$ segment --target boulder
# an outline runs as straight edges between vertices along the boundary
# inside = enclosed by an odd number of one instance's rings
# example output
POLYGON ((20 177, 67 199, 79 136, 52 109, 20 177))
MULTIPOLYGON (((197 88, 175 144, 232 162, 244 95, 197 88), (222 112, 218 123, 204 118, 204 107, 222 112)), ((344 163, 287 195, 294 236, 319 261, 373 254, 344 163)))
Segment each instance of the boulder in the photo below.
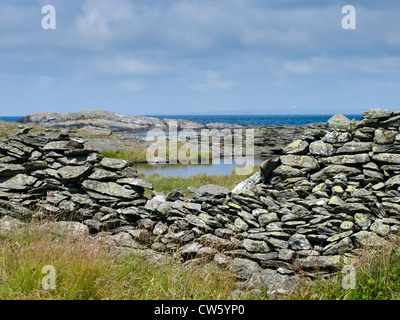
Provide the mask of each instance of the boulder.
POLYGON ((310 144, 309 150, 311 155, 320 156, 330 156, 334 154, 335 152, 335 150, 333 146, 332 145, 321 140, 319 140, 310 144))
POLYGON ((333 116, 327 121, 330 128, 335 130, 338 131, 353 131, 355 128, 356 124, 355 120, 352 121, 345 116, 341 114, 337 114, 333 116))

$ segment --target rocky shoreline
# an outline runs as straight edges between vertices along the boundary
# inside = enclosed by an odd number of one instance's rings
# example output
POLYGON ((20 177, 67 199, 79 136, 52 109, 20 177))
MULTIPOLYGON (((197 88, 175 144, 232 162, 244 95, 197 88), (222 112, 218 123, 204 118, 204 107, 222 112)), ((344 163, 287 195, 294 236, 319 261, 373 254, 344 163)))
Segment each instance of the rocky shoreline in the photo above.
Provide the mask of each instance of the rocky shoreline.
POLYGON ((243 128, 243 126, 231 124, 214 123, 206 124, 180 119, 161 119, 150 117, 126 115, 100 110, 89 110, 87 111, 68 113, 64 113, 44 112, 26 116, 19 120, 19 123, 29 126, 43 126, 47 128, 70 130, 86 128, 86 129, 95 133, 107 135, 113 133, 139 133, 154 129, 168 130, 169 123, 173 122, 177 124, 177 130, 224 129, 238 129, 243 128))
MULTIPOLYGON (((202 123, 184 120, 162 119, 147 117, 123 115, 105 111, 84 111, 72 113, 54 113, 44 112, 26 116, 17 122, 24 127, 42 127, 44 132, 66 132, 74 135, 78 134, 84 136, 90 148, 98 151, 107 150, 132 150, 138 147, 148 147, 150 144, 143 135, 151 130, 157 129, 168 132, 170 122, 175 121, 177 132, 188 131, 197 132, 197 140, 200 140, 200 131, 204 129, 229 130, 242 129, 244 143, 246 140, 245 129, 253 129, 255 133, 254 140, 254 149, 256 157, 268 157, 282 154, 282 147, 294 140, 327 131, 327 123, 317 123, 300 126, 291 125, 269 126, 244 126, 222 123, 202 123), (143 134, 133 136, 138 133, 143 134)), ((224 142, 221 138, 221 147, 224 142)))
POLYGON ((360 122, 352 121, 340 115, 333 116, 327 124, 305 130, 293 142, 282 147, 262 164, 258 173, 232 190, 214 185, 205 185, 199 188, 188 188, 192 198, 186 198, 181 190, 177 189, 166 195, 154 192, 150 199, 144 197, 144 189, 154 189, 151 184, 139 178, 130 161, 104 158, 95 150, 88 149, 83 139, 73 138, 65 134, 53 135, 30 135, 26 131, 12 138, 0 140, 0 213, 17 219, 52 217, 81 224, 93 237, 112 236, 117 247, 132 246, 132 242, 140 242, 155 252, 169 252, 184 261, 210 261, 233 271, 246 287, 258 287, 271 292, 284 293, 292 288, 294 279, 299 273, 311 277, 317 272, 329 274, 356 260, 358 247, 381 247, 400 231, 400 154, 400 112, 373 109, 364 113, 360 122))

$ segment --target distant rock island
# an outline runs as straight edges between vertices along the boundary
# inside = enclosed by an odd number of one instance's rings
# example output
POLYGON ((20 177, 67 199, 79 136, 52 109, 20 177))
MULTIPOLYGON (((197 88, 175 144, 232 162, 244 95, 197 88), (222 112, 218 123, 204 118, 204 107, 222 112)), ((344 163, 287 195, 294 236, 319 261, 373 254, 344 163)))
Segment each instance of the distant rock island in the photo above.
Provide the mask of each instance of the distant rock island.
POLYGON ((216 123, 206 124, 180 119, 161 119, 150 117, 131 115, 126 115, 108 111, 96 110, 89 110, 85 111, 68 113, 42 112, 32 115, 28 115, 19 120, 19 123, 31 125, 38 125, 55 129, 79 129, 86 128, 109 134, 119 132, 139 132, 154 129, 168 130, 169 125, 167 124, 171 121, 176 121, 178 126, 176 130, 199 130, 204 129, 243 128, 240 125, 216 123))

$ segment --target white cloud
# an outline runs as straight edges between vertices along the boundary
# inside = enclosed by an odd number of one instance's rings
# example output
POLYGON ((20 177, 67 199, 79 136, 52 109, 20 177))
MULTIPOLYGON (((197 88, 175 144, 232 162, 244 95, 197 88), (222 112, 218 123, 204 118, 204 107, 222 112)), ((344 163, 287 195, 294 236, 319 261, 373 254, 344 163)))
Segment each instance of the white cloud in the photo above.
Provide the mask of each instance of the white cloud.
POLYGON ((324 56, 317 56, 305 59, 287 60, 281 60, 281 62, 274 61, 275 69, 275 73, 292 74, 336 74, 354 72, 352 73, 373 74, 389 74, 400 71, 400 57, 395 56, 385 57, 370 57, 366 56, 348 57, 340 57, 336 58, 324 56), (281 64, 282 69, 278 68, 281 64))
POLYGON ((225 90, 231 89, 235 84, 235 82, 227 80, 222 80, 220 75, 214 71, 208 70, 204 72, 204 76, 206 80, 206 83, 197 84, 192 86, 193 89, 198 90, 214 89, 225 90))
POLYGON ((132 17, 131 13, 132 11, 132 4, 127 0, 110 1, 104 0, 87 0, 82 7, 83 11, 83 15, 78 16, 76 19, 76 25, 77 31, 80 35, 94 39, 110 39, 115 36, 118 31, 118 28, 128 23, 132 17))
POLYGON ((111 74, 116 75, 122 75, 126 74, 135 75, 148 75, 164 73, 168 71, 168 67, 157 63, 154 63, 135 58, 129 58, 118 56, 111 60, 105 59, 96 60, 95 64, 96 68, 101 71, 111 74))

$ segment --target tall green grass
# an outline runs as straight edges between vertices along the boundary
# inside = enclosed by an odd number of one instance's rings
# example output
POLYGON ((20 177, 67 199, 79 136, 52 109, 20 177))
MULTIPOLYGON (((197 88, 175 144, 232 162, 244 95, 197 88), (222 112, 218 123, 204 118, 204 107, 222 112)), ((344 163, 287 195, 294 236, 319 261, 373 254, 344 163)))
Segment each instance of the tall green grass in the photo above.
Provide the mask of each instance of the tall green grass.
POLYGON ((192 299, 204 300, 211 299, 229 299, 235 283, 234 278, 229 272, 220 270, 211 265, 196 266, 186 266, 172 259, 161 265, 154 263, 133 251, 125 254, 119 254, 105 246, 89 239, 77 239, 66 236, 59 236, 30 224, 17 233, 2 234, 0 241, 0 299, 5 300, 45 299, 64 300, 96 300, 100 299, 123 300, 144 300, 165 299, 169 300, 192 299), (47 265, 54 267, 56 271, 56 286, 54 290, 43 288, 42 281, 47 274, 42 273, 43 267, 47 265))
POLYGON ((141 175, 142 178, 154 184, 155 191, 162 192, 166 194, 175 189, 180 188, 188 198, 190 195, 187 191, 187 187, 193 187, 197 188, 203 185, 214 184, 225 187, 231 190, 233 188, 238 184, 244 180, 250 177, 251 175, 259 170, 259 167, 255 167, 252 173, 248 175, 244 176, 235 174, 234 171, 229 175, 221 175, 209 176, 204 174, 200 174, 193 176, 185 178, 179 177, 163 177, 157 174, 146 177, 143 175, 141 175))
POLYGON ((105 150, 101 151, 101 154, 106 157, 109 158, 128 160, 129 160, 135 163, 147 163, 146 154, 147 149, 143 147, 139 147, 134 150, 126 149, 128 150, 105 150))
POLYGON ((363 248, 354 267, 355 271, 355 287, 344 289, 343 282, 347 283, 348 274, 339 271, 329 279, 315 281, 311 284, 307 283, 299 286, 289 295, 283 298, 293 300, 400 300, 400 243, 399 239, 392 239, 391 243, 381 248, 363 248))
MULTIPOLYGON (((118 159, 129 160, 135 163, 148 163, 147 154, 148 147, 138 147, 134 149, 114 150, 102 150, 101 154, 105 156, 105 157, 118 159)), ((190 163, 196 163, 200 164, 204 158, 208 158, 210 162, 212 158, 212 152, 208 152, 198 153, 191 155, 188 149, 186 156, 189 158, 185 159, 190 163)), ((166 151, 166 158, 167 164, 171 159, 170 150, 167 144, 166 151)), ((184 144, 178 143, 177 148, 179 149, 184 144)))

